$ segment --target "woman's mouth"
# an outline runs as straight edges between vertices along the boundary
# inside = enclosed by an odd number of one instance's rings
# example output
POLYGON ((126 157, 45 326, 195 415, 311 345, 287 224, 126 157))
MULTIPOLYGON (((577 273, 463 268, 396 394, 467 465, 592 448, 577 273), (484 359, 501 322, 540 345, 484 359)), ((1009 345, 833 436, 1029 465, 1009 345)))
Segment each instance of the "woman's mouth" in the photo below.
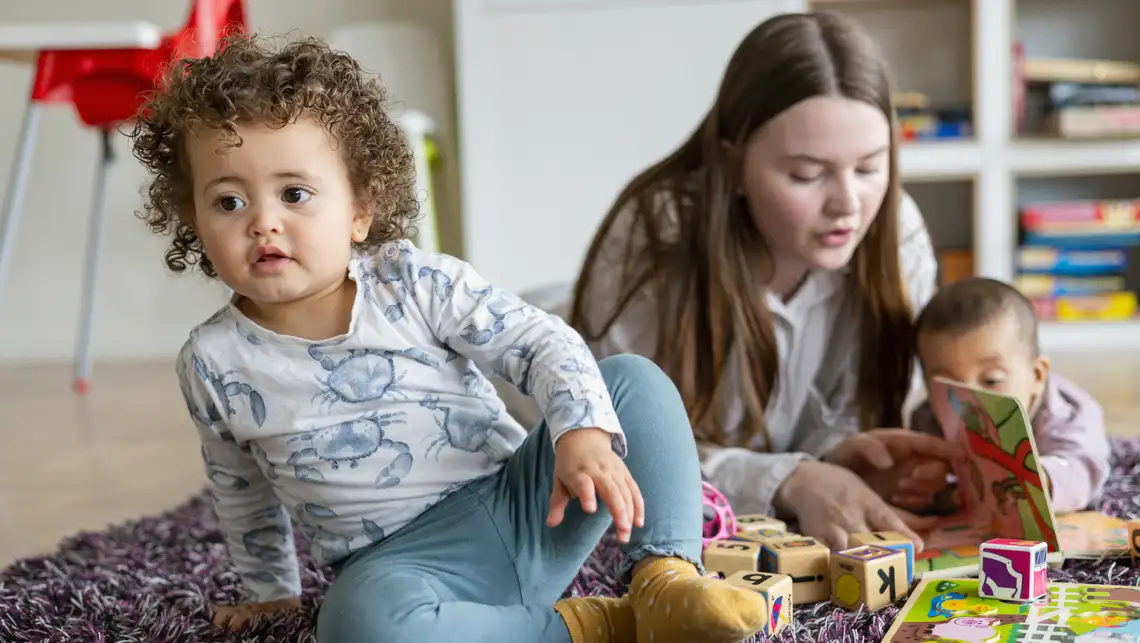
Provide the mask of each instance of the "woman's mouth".
POLYGON ((854 234, 854 230, 849 228, 833 230, 818 236, 821 244, 826 247, 831 248, 836 248, 845 246, 852 238, 854 234))

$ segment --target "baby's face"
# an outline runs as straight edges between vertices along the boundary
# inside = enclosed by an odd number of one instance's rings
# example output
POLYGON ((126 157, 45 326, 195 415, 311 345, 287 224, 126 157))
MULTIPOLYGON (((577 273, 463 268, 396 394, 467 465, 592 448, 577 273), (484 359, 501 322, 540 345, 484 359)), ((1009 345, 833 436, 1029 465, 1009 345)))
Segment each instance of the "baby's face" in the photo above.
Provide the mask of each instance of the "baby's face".
POLYGON ((1007 316, 964 334, 938 333, 923 333, 918 342, 918 351, 928 388, 933 377, 942 377, 979 388, 1016 396, 1028 414, 1043 392, 1048 371, 1048 361, 1042 356, 1034 358, 1031 347, 1025 341, 1011 316, 1007 316))
POLYGON ((239 147, 228 147, 222 131, 202 131, 188 137, 187 154, 193 178, 194 229, 219 276, 234 291, 260 305, 284 304, 319 295, 343 282, 353 240, 362 241, 368 230, 368 212, 358 212, 343 155, 328 132, 316 120, 304 118, 278 129, 258 124, 238 125, 236 129, 243 142, 239 147))

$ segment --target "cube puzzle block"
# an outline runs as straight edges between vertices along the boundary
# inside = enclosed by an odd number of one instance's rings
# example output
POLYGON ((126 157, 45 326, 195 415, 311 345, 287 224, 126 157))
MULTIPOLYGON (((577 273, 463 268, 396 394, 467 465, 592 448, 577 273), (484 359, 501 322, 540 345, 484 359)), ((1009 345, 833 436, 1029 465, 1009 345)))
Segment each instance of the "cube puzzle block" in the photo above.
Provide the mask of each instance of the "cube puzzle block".
POLYGON ((782 532, 787 531, 787 526, 785 522, 775 518, 760 514, 743 514, 735 517, 738 532, 750 531, 764 529, 778 530, 782 532))
POLYGON ((811 603, 826 600, 831 592, 828 580, 830 549, 809 536, 767 541, 763 544, 760 565, 760 571, 790 576, 794 584, 793 599, 795 604, 811 603))
POLYGON ((985 597, 1012 601, 1031 602, 1048 594, 1047 575, 1047 546, 1044 542, 997 538, 982 543, 979 548, 980 564, 978 595, 985 597))
POLYGON ((767 617, 765 632, 769 637, 778 635, 792 620, 793 598, 793 582, 791 578, 785 575, 771 574, 760 572, 738 572, 725 579, 730 585, 758 592, 765 598, 767 617))
POLYGON ((801 537, 800 534, 774 529, 754 529, 756 530, 739 531, 730 538, 734 540, 762 543, 763 544, 772 540, 795 538, 801 537))
POLYGON ((1131 520, 1126 523, 1126 527, 1130 548, 1130 552, 1131 562, 1134 567, 1140 565, 1140 520, 1131 520))
POLYGON ((727 540, 714 540, 703 550, 702 561, 707 571, 711 573, 720 573, 726 577, 740 571, 748 572, 759 571, 762 547, 759 543, 727 540))
POLYGON ((906 579, 907 559, 905 552, 875 545, 862 545, 833 553, 830 566, 832 602, 851 611, 863 605, 871 612, 890 605, 909 594, 909 583, 906 579))
POLYGON ((884 531, 882 532, 856 533, 849 535, 848 542, 850 547, 865 545, 873 545, 904 552, 907 559, 906 583, 911 583, 914 575, 914 564, 915 550, 914 543, 905 536, 898 532, 884 531))

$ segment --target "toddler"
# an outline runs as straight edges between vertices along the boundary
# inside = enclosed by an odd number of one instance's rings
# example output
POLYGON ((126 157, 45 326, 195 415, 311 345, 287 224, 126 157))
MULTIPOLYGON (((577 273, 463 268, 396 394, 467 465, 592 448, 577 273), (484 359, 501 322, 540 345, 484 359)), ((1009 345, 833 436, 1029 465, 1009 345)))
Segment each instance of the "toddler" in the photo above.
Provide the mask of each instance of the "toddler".
POLYGON ((173 235, 165 263, 176 273, 193 266, 233 289, 231 302, 191 331, 176 365, 187 407, 200 435, 203 461, 221 526, 247 602, 214 610, 216 624, 242 628, 257 614, 296 607, 301 588, 290 521, 298 523, 318 564, 331 566, 337 576, 320 609, 317 627, 320 642, 440 641, 738 641, 761 630, 765 620, 762 597, 701 576, 702 500, 697 453, 682 401, 669 379, 648 360, 624 356, 596 363, 580 337, 561 321, 482 279, 469 264, 419 249, 407 240, 416 211, 411 151, 385 109, 384 89, 349 57, 311 39, 271 50, 255 36, 230 39, 215 57, 185 61, 170 72, 142 110, 134 135, 134 152, 153 176, 144 215, 153 231, 173 235), (559 598, 611 523, 627 553, 621 573, 631 590, 624 598, 559 598), (545 420, 529 434, 508 415, 489 380, 496 375, 538 401, 545 420))
MULTIPOLYGON (((1110 452, 1102 409, 1095 399, 1072 382, 1049 370, 1049 360, 1039 352, 1037 322, 1032 304, 1016 288, 996 280, 974 277, 952 283, 938 290, 916 320, 917 352, 928 387, 932 378, 940 376, 972 386, 1015 396, 1028 414, 1039 451, 1041 468, 1049 485, 1054 510, 1059 513, 1081 510, 1100 495, 1110 469, 1110 452)), ((927 400, 912 415, 912 429, 942 435, 927 400)))

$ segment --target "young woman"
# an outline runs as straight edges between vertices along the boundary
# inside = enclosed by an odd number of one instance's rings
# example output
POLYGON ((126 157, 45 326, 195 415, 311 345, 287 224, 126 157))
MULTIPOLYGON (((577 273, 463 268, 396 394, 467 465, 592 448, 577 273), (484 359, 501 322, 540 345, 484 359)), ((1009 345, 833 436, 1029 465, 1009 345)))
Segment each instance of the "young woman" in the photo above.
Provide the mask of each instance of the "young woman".
POLYGON ((798 518, 800 530, 841 548, 849 533, 885 529, 905 532, 918 542, 926 522, 887 503, 900 494, 924 490, 895 487, 921 459, 930 478, 938 477, 955 453, 945 441, 901 430, 904 402, 919 380, 913 373, 913 316, 935 290, 936 263, 927 231, 915 203, 900 192, 890 84, 886 66, 870 39, 841 17, 820 13, 777 16, 757 26, 742 42, 728 64, 715 104, 683 146, 634 178, 619 195, 592 242, 575 289, 569 322, 587 338, 598 356, 633 353, 653 358, 679 386, 697 436, 705 478, 724 492, 738 513, 773 512, 798 518))

